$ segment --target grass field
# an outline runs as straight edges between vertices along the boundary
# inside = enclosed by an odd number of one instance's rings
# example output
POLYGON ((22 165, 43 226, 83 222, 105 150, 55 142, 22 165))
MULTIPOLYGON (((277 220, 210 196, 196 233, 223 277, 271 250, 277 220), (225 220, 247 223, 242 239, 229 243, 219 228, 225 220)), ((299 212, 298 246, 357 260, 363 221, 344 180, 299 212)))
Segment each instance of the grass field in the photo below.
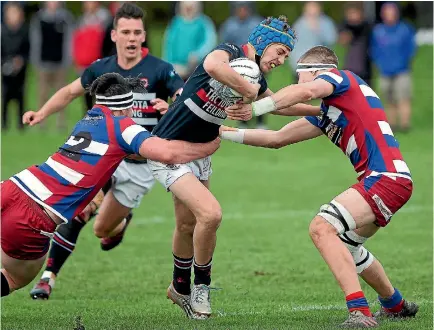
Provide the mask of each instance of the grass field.
MULTIPOLYGON (((324 138, 279 150, 263 150, 225 142, 213 159, 214 173, 211 182, 212 189, 223 207, 223 222, 218 234, 218 243, 214 260, 212 285, 222 289, 212 293, 214 317, 203 323, 188 321, 178 308, 170 304, 164 296, 172 273, 171 236, 174 223, 171 197, 158 185, 142 202, 121 246, 110 252, 102 252, 90 225, 84 229, 73 255, 60 274, 50 301, 32 301, 28 294, 32 284, 1 301, 1 329, 47 329, 51 330, 74 329, 78 317, 86 330, 113 329, 331 329, 346 318, 344 298, 329 271, 308 237, 308 224, 320 206, 355 182, 355 175, 347 158, 324 138)), ((419 50, 414 66, 415 93, 413 130, 408 134, 396 134, 414 178, 415 188, 412 199, 393 219, 392 224, 367 243, 368 247, 384 265, 394 283, 408 299, 420 303, 420 311, 415 320, 401 323, 383 322, 380 329, 432 329, 433 313, 433 263, 432 185, 433 181, 432 128, 433 84, 432 47, 424 47, 419 50)), ((43 131, 37 127, 28 130, 22 135, 16 131, 2 132, 2 180, 33 163, 41 163, 65 140, 67 132, 56 132, 52 117, 48 129, 43 131)), ((270 76, 270 86, 275 90, 288 83, 291 76, 285 67, 270 76)), ((68 109, 69 129, 82 113, 82 100, 77 100, 68 109)), ((28 96, 28 108, 35 108, 37 83, 32 74, 28 96)), ((289 119, 269 117, 269 127, 276 129, 284 125, 289 119)), ((378 307, 375 293, 364 285, 366 295, 375 311, 378 307)))

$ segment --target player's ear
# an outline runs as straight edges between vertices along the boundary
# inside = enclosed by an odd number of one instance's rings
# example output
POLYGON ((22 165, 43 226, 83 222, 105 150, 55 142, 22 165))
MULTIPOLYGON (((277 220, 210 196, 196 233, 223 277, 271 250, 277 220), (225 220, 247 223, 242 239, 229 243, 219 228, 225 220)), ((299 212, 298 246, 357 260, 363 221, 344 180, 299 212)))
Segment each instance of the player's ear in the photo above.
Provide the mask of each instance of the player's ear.
POLYGON ((143 36, 141 42, 144 43, 146 39, 146 31, 144 31, 143 36))
POLYGON ((111 30, 111 40, 114 42, 118 41, 117 40, 117 35, 116 30, 112 29, 114 30, 111 30))

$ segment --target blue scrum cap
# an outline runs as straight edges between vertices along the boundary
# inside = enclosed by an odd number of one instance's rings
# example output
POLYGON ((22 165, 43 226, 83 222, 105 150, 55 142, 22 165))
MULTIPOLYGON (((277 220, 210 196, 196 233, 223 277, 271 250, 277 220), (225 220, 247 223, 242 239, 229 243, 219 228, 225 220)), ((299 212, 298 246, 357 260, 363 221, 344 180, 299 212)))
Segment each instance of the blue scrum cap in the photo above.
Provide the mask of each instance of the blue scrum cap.
POLYGON ((294 47, 295 40, 296 38, 293 30, 291 29, 286 21, 286 17, 282 16, 285 18, 279 17, 280 18, 269 17, 261 22, 253 31, 250 35, 248 41, 250 45, 254 47, 257 56, 261 57, 267 48, 269 46, 274 43, 281 44, 287 47, 292 51, 294 47))

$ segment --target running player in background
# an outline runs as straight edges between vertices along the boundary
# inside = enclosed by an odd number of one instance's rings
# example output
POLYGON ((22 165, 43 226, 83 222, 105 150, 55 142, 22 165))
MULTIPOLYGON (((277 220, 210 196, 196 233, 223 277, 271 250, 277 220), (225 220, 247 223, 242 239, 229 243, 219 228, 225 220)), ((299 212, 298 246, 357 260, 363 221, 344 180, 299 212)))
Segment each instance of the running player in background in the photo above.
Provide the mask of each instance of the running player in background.
MULTIPOLYGON (((243 95, 245 102, 250 102, 258 98, 272 94, 263 76, 258 85, 251 84, 230 67, 229 62, 237 58, 246 57, 256 62, 264 74, 282 64, 293 49, 295 39, 294 34, 287 23, 286 17, 282 16, 278 18, 268 18, 255 28, 249 39, 249 44, 240 46, 228 43, 217 46, 197 67, 184 86, 181 94, 153 131, 154 135, 167 139, 179 139, 196 143, 212 141, 219 133, 219 127, 226 118, 225 107, 234 103, 234 99, 227 99, 221 94, 222 90, 214 87, 216 80, 243 95)), ((222 212, 219 203, 209 190, 209 178, 211 174, 211 158, 207 157, 182 165, 178 164, 174 166, 154 161, 148 162, 155 177, 174 197, 176 225, 172 245, 174 260, 173 280, 168 289, 168 297, 183 309, 189 318, 207 318, 211 313, 210 292, 212 258, 216 243, 216 233, 222 218, 222 212), (191 270, 194 266, 194 286, 191 290, 191 270)), ((295 114, 311 114, 312 110, 295 114)))
POLYGON ((49 244, 49 238, 54 232, 57 226, 70 221, 81 213, 86 207, 91 208, 91 202, 125 157, 131 154, 138 154, 145 158, 170 163, 185 163, 201 157, 206 157, 215 152, 219 145, 218 139, 206 144, 191 143, 183 141, 169 141, 153 136, 149 132, 126 116, 131 114, 133 103, 132 85, 142 83, 137 78, 125 79, 117 73, 109 73, 100 77, 92 84, 91 92, 96 98, 96 105, 77 123, 65 144, 43 164, 27 168, 1 184, 1 264, 1 295, 4 296, 28 284, 37 274, 43 264, 49 244))
POLYGON ((346 154, 356 171, 359 182, 336 197, 331 202, 320 207, 320 211, 310 224, 309 232, 313 242, 330 268, 345 295, 350 316, 342 325, 351 328, 355 327, 370 328, 378 325, 371 312, 358 280, 357 273, 378 293, 382 308, 377 315, 398 318, 415 316, 418 310, 418 305, 404 300, 400 292, 392 286, 382 266, 363 245, 369 237, 388 224, 391 218, 411 197, 413 186, 410 171, 401 154, 398 143, 387 121, 381 101, 375 92, 359 77, 350 71, 337 69, 338 59, 333 51, 323 46, 317 46, 306 52, 299 60, 297 70, 299 77, 299 83, 282 89, 272 96, 249 105, 232 106, 227 111, 229 118, 238 119, 239 114, 245 112, 263 113, 275 111, 281 114, 290 114, 298 103, 305 102, 315 99, 322 99, 321 112, 318 116, 309 116, 291 122, 279 131, 222 129, 221 138, 249 145, 271 148, 277 148, 317 137, 324 134, 346 154))
MULTIPOLYGON (((148 49, 140 47, 146 36, 143 26, 143 11, 133 3, 124 3, 115 14, 112 38, 116 45, 117 55, 112 56, 96 61, 84 71, 81 77, 55 94, 52 98, 39 112, 28 112, 24 118, 26 123, 33 125, 39 122, 53 113, 65 107, 74 99, 84 93, 87 86, 104 73, 116 72, 125 77, 139 77, 144 83, 147 90, 134 90, 133 120, 138 124, 151 131, 168 108, 167 100, 170 96, 174 100, 183 85, 183 81, 174 70, 172 65, 149 54, 148 49), (29 121, 29 116, 33 116, 33 120, 29 121)), ((136 158, 132 159, 127 158, 121 163, 111 179, 103 188, 105 195, 103 202, 94 223, 94 233, 101 238, 101 248, 106 251, 112 249, 122 241, 125 231, 133 216, 131 210, 138 207, 142 199, 152 188, 155 182, 145 159, 136 158)), ((40 280, 30 292, 30 296, 35 299, 48 299, 55 284, 55 280, 61 268, 74 250, 79 234, 89 220, 75 219, 66 225, 59 228, 52 240, 53 243, 48 256, 46 268, 42 275, 40 280)))

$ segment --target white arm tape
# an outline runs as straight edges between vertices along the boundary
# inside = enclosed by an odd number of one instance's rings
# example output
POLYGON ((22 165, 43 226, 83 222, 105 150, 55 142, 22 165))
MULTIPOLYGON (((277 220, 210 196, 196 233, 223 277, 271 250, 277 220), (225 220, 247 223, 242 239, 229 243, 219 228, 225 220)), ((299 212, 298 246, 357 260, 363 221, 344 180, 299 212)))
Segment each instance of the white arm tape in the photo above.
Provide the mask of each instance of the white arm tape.
POLYGON ((243 144, 245 131, 244 129, 239 129, 236 131, 224 131, 220 134, 220 138, 224 140, 227 140, 243 144))
POLYGON ((253 113, 255 116, 259 116, 269 112, 275 111, 276 110, 276 106, 272 98, 270 97, 266 97, 258 101, 253 102, 252 105, 252 109, 253 113))

